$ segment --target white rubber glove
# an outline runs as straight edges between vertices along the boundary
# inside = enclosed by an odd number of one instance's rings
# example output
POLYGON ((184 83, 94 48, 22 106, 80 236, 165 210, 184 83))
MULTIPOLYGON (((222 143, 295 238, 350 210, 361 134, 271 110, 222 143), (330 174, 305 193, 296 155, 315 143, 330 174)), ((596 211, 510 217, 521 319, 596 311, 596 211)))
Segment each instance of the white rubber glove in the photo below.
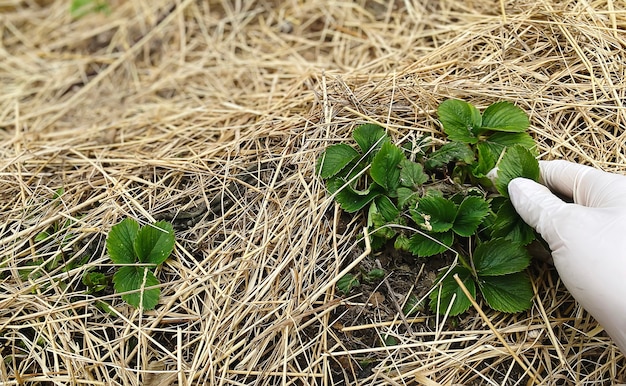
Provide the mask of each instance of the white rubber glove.
POLYGON ((544 186, 527 179, 517 178, 510 182, 508 189, 512 203, 523 220, 537 230, 550 246, 555 266, 564 284, 574 297, 600 324, 626 355, 626 176, 613 174, 565 161, 540 161, 541 177, 544 186), (566 203, 551 192, 573 199, 573 203, 566 203))

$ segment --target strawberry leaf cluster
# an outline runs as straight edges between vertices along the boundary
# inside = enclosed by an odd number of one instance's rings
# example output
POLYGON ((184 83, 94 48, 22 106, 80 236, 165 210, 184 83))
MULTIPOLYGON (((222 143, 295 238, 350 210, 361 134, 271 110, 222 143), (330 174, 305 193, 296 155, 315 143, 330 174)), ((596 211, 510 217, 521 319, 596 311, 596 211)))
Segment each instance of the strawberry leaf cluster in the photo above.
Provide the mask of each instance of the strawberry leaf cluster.
POLYGON ((175 238, 172 224, 163 220, 140 228, 135 220, 128 218, 112 227, 106 241, 107 252, 114 263, 122 265, 113 276, 114 288, 126 302, 135 307, 140 307, 146 310, 154 309, 158 303, 160 295, 159 281, 154 274, 153 270, 164 262, 172 252, 175 244, 175 238))
POLYGON ((430 308, 434 311, 456 315, 464 312, 472 305, 453 277, 456 273, 474 298, 479 291, 490 308, 505 312, 517 312, 530 308, 533 292, 529 278, 524 271, 531 261, 525 247, 535 239, 535 233, 516 213, 508 197, 507 186, 513 178, 522 177, 538 180, 539 172, 535 143, 528 133, 529 119, 523 110, 508 102, 494 103, 481 112, 471 104, 458 100, 447 100, 438 107, 438 116, 448 141, 439 147, 421 143, 417 148, 412 144, 394 145, 383 127, 372 124, 359 125, 353 132, 354 146, 344 143, 329 146, 317 159, 317 172, 343 210, 349 213, 366 213, 372 246, 377 249, 392 240, 395 247, 422 258, 433 258, 449 251, 458 252, 459 264, 441 272, 430 296, 430 308), (488 172, 498 170, 495 181, 488 177, 488 172))

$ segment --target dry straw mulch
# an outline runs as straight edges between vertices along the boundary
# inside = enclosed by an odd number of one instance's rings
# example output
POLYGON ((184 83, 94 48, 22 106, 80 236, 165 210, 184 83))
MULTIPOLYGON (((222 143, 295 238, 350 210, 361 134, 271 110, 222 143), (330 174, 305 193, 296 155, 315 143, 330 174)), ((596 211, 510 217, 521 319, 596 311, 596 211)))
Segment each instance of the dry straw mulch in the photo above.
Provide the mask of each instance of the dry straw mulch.
POLYGON ((464 319, 418 318, 407 329, 400 316, 369 303, 338 297, 334 284, 351 265, 370 259, 356 241, 364 220, 359 217, 346 221, 314 174, 314 160, 327 145, 348 139, 352 128, 363 121, 384 124, 397 142, 428 136, 442 140, 434 111, 445 98, 461 98, 482 107, 500 99, 514 102, 529 113, 542 159, 568 159, 616 172, 625 172, 626 8, 620 1, 530 0, 285 1, 111 0, 111 13, 71 18, 68 1, 2 0, 0 13, 0 378, 4 384, 168 385, 173 384, 242 385, 475 385, 604 385, 626 381, 624 357, 594 321, 574 302, 552 269, 538 263, 533 272, 537 296, 531 310, 518 316, 487 312, 487 321, 472 311, 464 319), (111 289, 89 295, 80 281, 86 272, 114 272, 103 245, 111 226, 128 216, 145 223, 172 212, 192 210, 215 199, 235 202, 190 224, 178 224, 176 251, 157 273, 162 285, 161 302, 154 311, 141 312, 126 305, 111 289), (332 322, 350 309, 366 316, 368 323, 332 322), (396 344, 386 347, 359 339, 367 336, 394 337, 396 344), (97 306, 103 301, 111 305, 110 314, 97 306), (46 230, 50 235, 41 241, 35 237, 46 230))

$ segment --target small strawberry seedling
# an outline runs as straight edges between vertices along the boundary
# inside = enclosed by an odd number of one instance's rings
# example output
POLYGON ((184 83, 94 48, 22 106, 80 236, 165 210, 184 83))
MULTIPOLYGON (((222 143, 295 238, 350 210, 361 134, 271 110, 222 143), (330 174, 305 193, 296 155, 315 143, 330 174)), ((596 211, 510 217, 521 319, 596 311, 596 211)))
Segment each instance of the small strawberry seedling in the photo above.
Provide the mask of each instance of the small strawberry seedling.
POLYGON ((158 303, 160 295, 160 289, 154 286, 161 284, 155 276, 153 270, 167 259, 173 250, 175 242, 173 227, 170 223, 163 221, 140 228, 135 220, 128 218, 112 227, 106 241, 107 251, 111 259, 114 263, 123 265, 113 276, 114 289, 118 292, 123 293, 121 298, 134 307, 140 307, 146 310, 154 309, 158 303))
MULTIPOLYGON (((535 232, 518 217, 508 197, 507 186, 514 177, 523 177, 539 180, 539 170, 534 141, 526 131, 529 125, 528 117, 521 109, 507 102, 494 103, 481 113, 469 103, 457 100, 447 100, 438 107, 438 116, 449 141, 437 149, 422 144, 417 150, 405 145, 399 147, 392 143, 383 127, 371 124, 361 125, 353 131, 356 147, 343 143, 329 146, 317 161, 317 174, 326 181, 327 188, 345 212, 352 213, 365 210, 372 246, 378 249, 392 239, 395 247, 422 258, 440 255, 448 251, 458 251, 458 265, 442 271, 430 296, 430 308, 435 311, 457 315, 466 311, 472 305, 452 276, 456 273, 473 296, 479 291, 490 308, 506 312, 517 312, 530 308, 533 292, 529 277, 523 272, 530 263, 530 256, 524 247, 535 239, 535 232), (499 172, 494 184, 486 175, 495 167, 499 172)), ((339 280, 345 293, 347 283, 354 287, 355 276, 339 280)))

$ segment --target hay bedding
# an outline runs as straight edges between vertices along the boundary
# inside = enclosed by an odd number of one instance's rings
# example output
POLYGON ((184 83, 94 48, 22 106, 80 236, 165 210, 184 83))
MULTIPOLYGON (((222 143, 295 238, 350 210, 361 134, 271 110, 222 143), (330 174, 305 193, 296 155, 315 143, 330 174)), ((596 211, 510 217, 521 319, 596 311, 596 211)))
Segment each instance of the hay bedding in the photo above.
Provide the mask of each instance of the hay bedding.
POLYGON ((576 305, 549 266, 533 266, 537 296, 532 310, 515 316, 487 311, 486 318, 473 311, 459 320, 423 314, 412 320, 402 320, 396 309, 410 291, 423 289, 436 268, 427 262, 409 263, 387 252, 371 257, 355 242, 364 222, 341 214, 314 175, 314 159, 329 144, 347 139, 355 123, 383 123, 397 142, 427 136, 442 140, 433 110, 448 97, 462 98, 483 107, 496 100, 511 100, 530 113, 533 132, 544 159, 565 158, 616 172, 626 172, 624 141, 626 134, 624 33, 626 14, 623 3, 611 1, 283 1, 111 1, 111 15, 94 14, 73 21, 66 1, 1 1, 0 120, 0 248, 1 252, 0 329, 0 378, 5 384, 230 385, 320 384, 529 385, 602 385, 626 381, 623 356, 590 317, 576 305), (191 222, 177 224, 176 252, 157 274, 162 284, 161 304, 152 312, 137 312, 110 291, 87 295, 80 279, 86 271, 113 272, 103 244, 110 227, 128 215, 144 223, 173 212, 190 211, 217 198, 232 203, 191 222), (345 300, 333 288, 341 274, 357 264, 377 264, 388 267, 386 281, 345 300), (37 261, 51 263, 26 275, 23 267, 37 261), (112 304, 112 315, 95 306, 98 299, 112 304), (35 236, 46 229, 51 237, 36 243, 35 236), (394 346, 381 347, 380 340, 394 337, 394 346), (58 255, 65 263, 53 264, 58 255))

